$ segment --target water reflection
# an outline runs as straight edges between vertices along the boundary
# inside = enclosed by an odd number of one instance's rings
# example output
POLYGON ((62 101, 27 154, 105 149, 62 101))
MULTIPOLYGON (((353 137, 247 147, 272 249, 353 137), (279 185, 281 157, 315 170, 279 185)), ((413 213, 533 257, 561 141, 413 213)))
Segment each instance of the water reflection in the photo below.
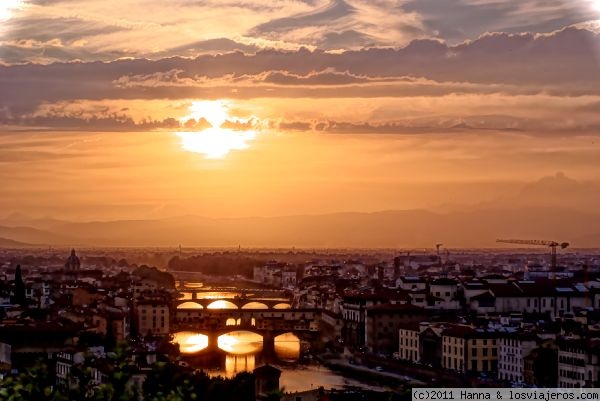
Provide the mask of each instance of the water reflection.
POLYGON ((250 354, 248 355, 226 355, 225 360, 225 372, 224 376, 228 377, 232 377, 241 372, 250 372, 254 370, 256 366, 256 354, 250 354))
POLYGON ((201 334, 189 331, 184 331, 182 332, 175 333, 174 337, 173 342, 179 344, 180 348, 180 352, 183 354, 193 354, 198 352, 204 349, 208 346, 208 336, 201 334))
POLYGON ((219 336, 218 341, 218 347, 222 350, 230 354, 237 355, 241 355, 253 353, 256 353, 262 350, 263 344, 263 340, 261 335, 246 331, 235 331, 230 333, 219 336))
POLYGON ((300 342, 298 337, 292 333, 285 333, 274 338, 275 352, 276 356, 281 360, 288 361, 295 361, 299 359, 300 355, 300 342))
MULTIPOLYGON (((261 335, 246 331, 235 331, 218 336, 218 345, 219 349, 225 352, 225 371, 220 373, 230 377, 241 371, 247 370, 250 371, 256 366, 256 359, 260 357, 263 346, 263 339, 261 335)), ((286 333, 275 337, 274 341, 275 355, 278 360, 288 362, 294 362, 298 360, 300 355, 300 341, 298 337, 292 333, 286 333)), ((183 331, 175 334, 173 342, 179 344, 181 353, 185 355, 193 356, 203 350, 208 346, 208 336, 191 331, 183 331)), ((207 368, 210 366, 198 366, 207 368)))

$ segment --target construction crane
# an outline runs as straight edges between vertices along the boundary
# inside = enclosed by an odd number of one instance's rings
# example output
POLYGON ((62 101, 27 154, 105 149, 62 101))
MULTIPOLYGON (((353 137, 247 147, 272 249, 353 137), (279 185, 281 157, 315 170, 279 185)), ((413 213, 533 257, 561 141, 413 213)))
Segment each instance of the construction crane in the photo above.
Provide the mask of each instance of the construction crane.
POLYGON ((564 242, 560 243, 555 241, 539 240, 529 240, 507 239, 497 239, 496 242, 503 243, 517 244, 539 246, 547 246, 551 248, 551 262, 552 270, 555 270, 557 266, 557 248, 565 249, 570 245, 568 242, 564 242))

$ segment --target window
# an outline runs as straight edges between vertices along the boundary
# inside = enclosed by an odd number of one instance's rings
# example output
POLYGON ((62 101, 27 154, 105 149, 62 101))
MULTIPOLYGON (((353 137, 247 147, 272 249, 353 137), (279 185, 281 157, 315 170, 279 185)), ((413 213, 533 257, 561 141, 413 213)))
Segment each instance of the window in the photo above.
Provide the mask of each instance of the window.
POLYGON ((477 348, 472 348, 472 356, 477 356, 477 348))

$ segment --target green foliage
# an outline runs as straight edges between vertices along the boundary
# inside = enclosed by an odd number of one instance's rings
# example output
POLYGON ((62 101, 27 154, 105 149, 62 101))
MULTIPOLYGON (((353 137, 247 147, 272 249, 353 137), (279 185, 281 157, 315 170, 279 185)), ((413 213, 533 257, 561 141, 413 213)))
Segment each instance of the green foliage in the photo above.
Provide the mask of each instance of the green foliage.
POLYGON ((107 359, 100 360, 105 363, 102 371, 105 376, 101 384, 94 380, 94 367, 99 367, 98 361, 89 356, 84 364, 72 366, 68 379, 58 387, 46 363, 39 363, 25 372, 15 377, 8 377, 0 383, 0 401, 138 401, 142 400, 155 401, 254 401, 254 376, 249 373, 242 373, 231 379, 220 377, 212 378, 202 371, 196 371, 168 362, 157 362, 139 389, 132 380, 136 371, 134 366, 130 364, 127 349, 119 344, 107 359))
POLYGON ((16 377, 8 377, 0 383, 0 401, 36 401, 40 400, 57 401, 67 401, 69 400, 55 385, 51 377, 48 373, 47 366, 40 364, 37 365, 16 377))

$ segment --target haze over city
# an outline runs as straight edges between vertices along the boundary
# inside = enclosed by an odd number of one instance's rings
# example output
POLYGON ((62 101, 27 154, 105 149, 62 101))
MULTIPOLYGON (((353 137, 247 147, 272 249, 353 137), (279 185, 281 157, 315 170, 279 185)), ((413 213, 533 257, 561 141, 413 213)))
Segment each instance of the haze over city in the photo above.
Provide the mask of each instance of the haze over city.
POLYGON ((0 236, 10 243, 49 245, 86 244, 225 246, 339 246, 364 247, 426 246, 441 238, 453 246, 492 247, 497 236, 570 237, 574 246, 593 247, 600 238, 600 146, 599 1, 512 1, 436 0, 228 2, 70 1, 12 0, 0 5, 0 137, 1 157, 0 236), (126 227, 139 235, 115 236, 126 227), (116 223, 79 225, 73 223, 112 222, 116 223))

